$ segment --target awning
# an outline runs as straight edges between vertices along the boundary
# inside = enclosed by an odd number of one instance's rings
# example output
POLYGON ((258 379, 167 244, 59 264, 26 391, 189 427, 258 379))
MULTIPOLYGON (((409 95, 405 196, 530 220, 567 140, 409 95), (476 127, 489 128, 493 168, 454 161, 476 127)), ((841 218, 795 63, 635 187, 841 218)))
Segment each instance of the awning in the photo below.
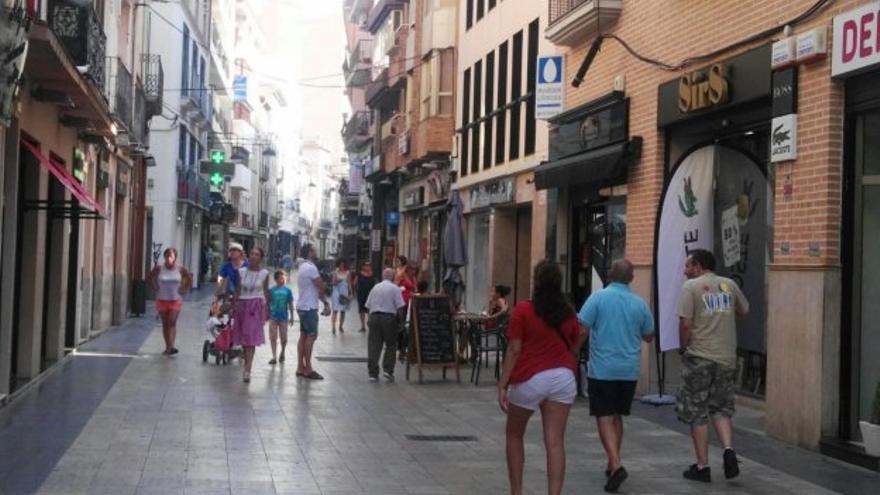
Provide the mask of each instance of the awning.
POLYGON ((606 146, 560 159, 542 163, 535 170, 535 189, 543 189, 563 187, 575 185, 593 184, 599 187, 626 182, 628 166, 639 158, 641 153, 642 141, 641 137, 634 136, 630 140, 606 146))
POLYGON ((43 209, 48 210, 61 217, 66 218, 76 217, 81 218, 104 218, 106 211, 103 205, 92 197, 72 174, 68 172, 64 166, 48 158, 34 145, 24 140, 20 140, 21 145, 37 158, 42 166, 68 190, 78 202, 72 201, 56 201, 44 200, 28 201, 28 205, 35 209, 43 209))

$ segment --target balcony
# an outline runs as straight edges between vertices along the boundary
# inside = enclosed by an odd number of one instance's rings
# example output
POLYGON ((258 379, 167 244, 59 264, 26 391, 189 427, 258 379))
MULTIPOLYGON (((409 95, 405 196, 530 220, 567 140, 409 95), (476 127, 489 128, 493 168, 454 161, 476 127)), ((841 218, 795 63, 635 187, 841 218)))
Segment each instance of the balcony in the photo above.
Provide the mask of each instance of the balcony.
POLYGON ((197 124, 205 124, 209 123, 211 118, 212 96, 209 89, 201 82, 201 78, 197 70, 193 69, 189 74, 188 83, 188 87, 182 91, 182 97, 181 106, 184 113, 197 124))
POLYGON ((575 46, 596 34, 597 23, 606 26, 618 18, 622 9, 622 0, 564 0, 549 0, 549 17, 548 26, 545 32, 545 37, 551 42, 557 45, 568 46, 575 46), (601 9, 598 8, 601 2, 601 9))
POLYGON ((342 131, 343 140, 346 152, 355 152, 361 149, 371 138, 372 112, 364 111, 360 111, 354 113, 344 125, 342 131))
POLYGON ((379 0, 371 9, 367 23, 368 30, 375 33, 381 26, 381 25, 392 12, 397 11, 402 11, 405 3, 404 0, 379 0))
POLYGON ((107 71, 106 80, 106 88, 105 96, 109 104, 112 115, 116 121, 122 128, 121 130, 130 132, 132 128, 132 118, 133 114, 132 99, 133 83, 132 74, 121 59, 117 57, 107 57, 105 66, 107 71))
POLYGON ((389 72, 387 68, 381 71, 366 87, 365 98, 370 107, 376 109, 381 109, 392 110, 397 108, 399 104, 399 99, 400 87, 396 85, 389 86, 389 72))
POLYGON ((271 168, 269 164, 263 163, 260 168, 260 176, 259 178, 260 182, 268 182, 270 178, 271 174, 271 168))
POLYGON ((253 221, 250 214, 241 213, 239 223, 242 228, 249 229, 253 229, 253 221))
POLYGON ((355 43, 353 49, 349 52, 344 69, 347 85, 357 87, 364 86, 370 82, 372 63, 373 39, 361 39, 355 43))
POLYGON ((328 231, 328 232, 333 229, 333 223, 331 220, 323 219, 321 219, 318 225, 318 230, 328 231))
POLYGON ((75 66, 85 69, 83 75, 88 79, 103 93, 105 87, 106 37, 97 14, 91 3, 75 2, 68 0, 48 0, 48 21, 50 28, 64 47, 75 66))
POLYGON ((160 55, 156 54, 141 54, 143 85, 143 90, 145 97, 145 112, 148 119, 154 116, 161 115, 163 106, 164 74, 160 55))
POLYGON ((193 170, 178 170, 177 200, 195 206, 206 211, 211 207, 210 185, 208 181, 193 170))
POLYGON ((148 144, 147 122, 149 118, 147 114, 147 102, 144 89, 140 83, 135 86, 134 104, 134 108, 132 124, 130 131, 130 137, 133 153, 141 153, 146 152, 148 144))

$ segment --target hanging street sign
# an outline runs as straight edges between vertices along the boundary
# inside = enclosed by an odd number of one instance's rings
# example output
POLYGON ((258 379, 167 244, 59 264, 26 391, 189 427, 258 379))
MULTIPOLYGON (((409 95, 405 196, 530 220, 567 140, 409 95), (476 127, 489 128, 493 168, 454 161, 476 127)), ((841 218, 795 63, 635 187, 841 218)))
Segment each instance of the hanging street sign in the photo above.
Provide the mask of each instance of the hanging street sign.
POLYGON ((538 63, 535 110, 535 118, 547 120, 564 111, 564 86, 563 82, 564 68, 562 56, 545 56, 538 58, 538 63))

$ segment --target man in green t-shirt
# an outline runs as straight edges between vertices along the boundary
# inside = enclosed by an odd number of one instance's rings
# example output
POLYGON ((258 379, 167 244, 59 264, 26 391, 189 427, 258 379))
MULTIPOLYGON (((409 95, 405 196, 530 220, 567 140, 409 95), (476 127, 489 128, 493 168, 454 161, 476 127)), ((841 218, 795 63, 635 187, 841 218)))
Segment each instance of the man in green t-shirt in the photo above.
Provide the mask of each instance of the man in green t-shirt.
POLYGON ((735 478, 739 473, 738 461, 732 446, 732 418, 735 407, 734 385, 736 370, 736 315, 745 316, 749 309, 748 302, 740 289, 733 280, 716 275, 714 254, 705 250, 695 250, 690 252, 685 264, 685 274, 688 279, 682 287, 678 309, 680 320, 680 352, 682 356, 681 386, 675 410, 680 420, 690 425, 697 461, 684 472, 684 477, 696 481, 711 482, 711 473, 708 464, 708 424, 710 417, 719 438, 724 447, 724 469, 726 479, 735 478))

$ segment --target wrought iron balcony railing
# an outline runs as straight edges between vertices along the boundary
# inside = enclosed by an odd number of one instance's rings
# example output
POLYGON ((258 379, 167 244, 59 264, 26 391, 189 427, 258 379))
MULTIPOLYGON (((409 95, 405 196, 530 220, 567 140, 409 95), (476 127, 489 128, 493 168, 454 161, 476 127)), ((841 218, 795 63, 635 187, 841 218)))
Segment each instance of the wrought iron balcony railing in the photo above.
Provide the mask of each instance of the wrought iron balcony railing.
POLYGON ((132 74, 121 59, 117 57, 107 57, 106 62, 106 90, 105 95, 109 104, 111 112, 118 123, 122 124, 125 131, 131 131, 132 127, 133 106, 132 101, 133 83, 132 74))
POLYGON ((551 25, 561 19, 581 5, 592 0, 549 0, 549 19, 548 23, 551 25))
POLYGON ((359 111, 354 113, 344 125, 342 131, 343 140, 346 147, 346 151, 355 151, 367 140, 371 137, 370 129, 372 121, 372 112, 366 111, 359 111))
POLYGON ((145 98, 147 118, 161 114, 163 105, 164 75, 160 54, 142 54, 141 59, 142 65, 143 87, 145 98))
POLYGON ((85 76, 92 81, 94 85, 104 93, 105 77, 106 37, 99 19, 95 10, 90 2, 76 2, 69 0, 48 0, 48 21, 51 29, 64 46, 73 63, 82 70, 85 76))

